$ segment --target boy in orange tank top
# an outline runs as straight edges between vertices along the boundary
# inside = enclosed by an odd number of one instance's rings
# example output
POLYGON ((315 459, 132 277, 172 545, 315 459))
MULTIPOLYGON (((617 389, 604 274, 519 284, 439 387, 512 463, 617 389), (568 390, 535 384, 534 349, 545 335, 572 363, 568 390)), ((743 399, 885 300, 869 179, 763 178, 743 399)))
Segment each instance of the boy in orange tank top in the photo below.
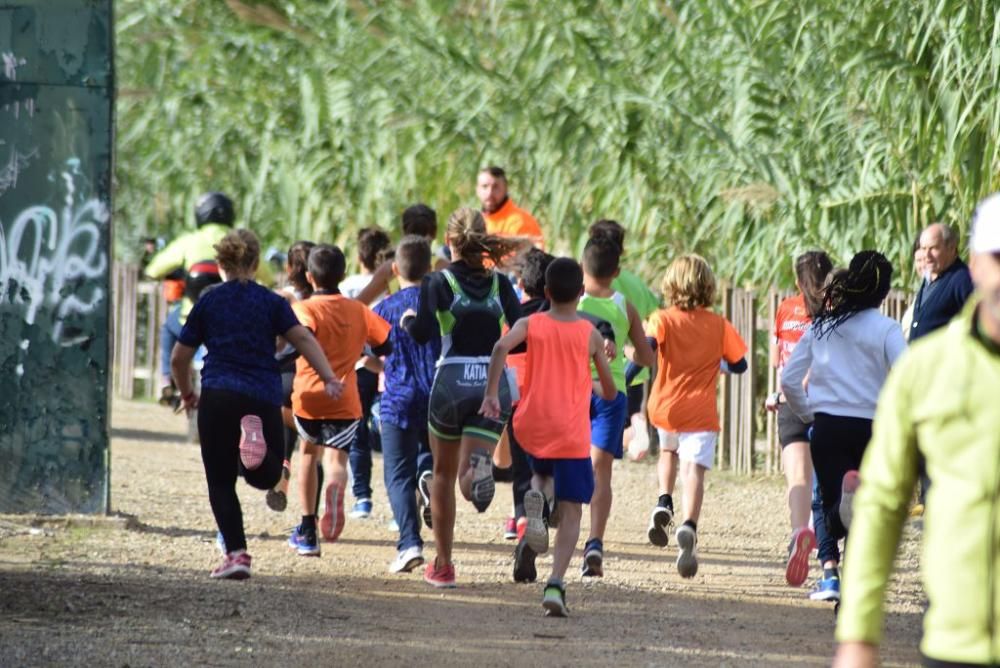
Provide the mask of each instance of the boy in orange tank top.
POLYGON ((514 421, 519 440, 529 458, 532 470, 532 489, 525 494, 524 504, 527 521, 525 541, 536 554, 547 553, 549 540, 544 515, 547 502, 543 489, 552 489, 553 501, 558 501, 558 518, 550 511, 548 523, 556 529, 552 573, 543 590, 543 606, 548 616, 567 616, 564 577, 579 538, 583 503, 589 503, 594 490, 594 478, 590 455, 590 403, 593 392, 610 401, 617 393, 601 336, 591 323, 576 314, 578 301, 583 292, 583 273, 579 264, 570 258, 558 258, 547 267, 545 293, 551 304, 551 310, 520 319, 494 346, 490 361, 484 398, 480 413, 494 419, 500 414, 499 385, 508 353, 523 342, 527 343, 524 390, 514 421), (591 380, 590 361, 596 365, 599 382, 591 380))

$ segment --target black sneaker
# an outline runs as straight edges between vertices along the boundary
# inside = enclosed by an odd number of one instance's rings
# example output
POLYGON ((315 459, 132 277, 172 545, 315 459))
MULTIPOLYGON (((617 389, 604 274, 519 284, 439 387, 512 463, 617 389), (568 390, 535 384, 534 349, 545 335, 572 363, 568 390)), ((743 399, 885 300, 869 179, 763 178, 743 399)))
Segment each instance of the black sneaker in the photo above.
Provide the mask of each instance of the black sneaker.
POLYGON ((537 577, 537 572, 535 562, 537 555, 531 548, 523 538, 517 545, 514 552, 514 558, 513 577, 515 582, 520 583, 534 582, 537 577))
POLYGON ((287 466, 282 466, 281 480, 276 487, 268 490, 266 494, 266 505, 272 510, 276 512, 283 512, 287 507, 287 494, 284 488, 290 478, 290 471, 287 466))
POLYGON ((553 617, 568 617, 568 611, 565 598, 565 590, 563 586, 557 583, 550 582, 545 585, 543 592, 543 600, 542 605, 545 610, 545 615, 553 617))
POLYGON ((582 577, 603 577, 603 545, 600 539, 594 538, 587 541, 584 551, 584 560, 581 571, 582 577))
POLYGON ((668 543, 668 534, 670 527, 673 523, 673 509, 668 507, 657 505, 652 512, 647 533, 648 538, 651 544, 660 547, 667 547, 668 543))
POLYGON ((432 529, 431 495, 432 471, 425 471, 420 475, 417 486, 424 524, 428 529, 432 529))

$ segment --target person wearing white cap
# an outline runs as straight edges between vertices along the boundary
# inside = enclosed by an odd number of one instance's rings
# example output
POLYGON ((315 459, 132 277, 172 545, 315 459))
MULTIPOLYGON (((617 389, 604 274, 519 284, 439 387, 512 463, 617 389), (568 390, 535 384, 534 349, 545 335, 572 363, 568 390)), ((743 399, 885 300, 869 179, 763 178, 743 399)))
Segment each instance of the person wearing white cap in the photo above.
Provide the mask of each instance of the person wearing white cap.
POLYGON ((1000 406, 996 397, 1000 396, 1000 193, 980 202, 974 215, 969 267, 976 292, 952 323, 915 343, 891 372, 878 403, 872 438, 859 473, 863 482, 854 500, 851 538, 847 550, 842 602, 837 627, 838 648, 835 667, 875 666, 882 632, 884 596, 918 473, 918 458, 922 455, 933 482, 924 516, 922 577, 930 604, 924 617, 921 647, 925 666, 994 666, 1000 664, 1000 406))

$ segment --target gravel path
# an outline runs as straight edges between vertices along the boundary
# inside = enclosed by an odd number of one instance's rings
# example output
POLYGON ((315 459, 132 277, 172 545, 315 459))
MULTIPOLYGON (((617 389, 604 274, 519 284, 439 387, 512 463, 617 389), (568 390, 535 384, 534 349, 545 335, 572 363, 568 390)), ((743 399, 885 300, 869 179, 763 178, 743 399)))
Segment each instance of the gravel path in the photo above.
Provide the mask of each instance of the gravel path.
MULTIPOLYGON (((807 589, 790 589, 782 577, 788 523, 781 480, 709 474, 700 539, 700 571, 695 579, 683 582, 674 569, 675 548, 658 549, 645 542, 646 520, 657 489, 652 463, 618 463, 615 472, 616 497, 606 543, 605 579, 595 583, 568 582, 569 620, 543 618, 538 585, 514 585, 510 576, 512 544, 503 540, 500 529, 509 504, 509 487, 500 484, 496 503, 482 516, 460 501, 455 554, 460 588, 442 593, 425 586, 418 573, 393 577, 386 569, 395 551, 378 458, 375 467, 375 513, 371 520, 349 520, 341 539, 316 559, 297 558, 284 547, 288 531, 297 521, 295 499, 283 515, 266 510, 262 494, 240 483, 255 577, 245 582, 215 582, 206 576, 218 559, 198 448, 185 443, 185 421, 154 404, 116 401, 113 407, 112 497, 117 519, 59 518, 38 522, 22 516, 0 516, 0 666, 69 665, 91 666, 370 665, 595 665, 772 666, 829 665, 834 617, 831 605, 807 601, 807 589)), ((885 665, 917 664, 922 595, 917 575, 918 531, 910 526, 898 565, 883 652, 885 665)), ((551 561, 539 560, 541 578, 551 561)), ((570 567, 578 573, 579 555, 570 567)))

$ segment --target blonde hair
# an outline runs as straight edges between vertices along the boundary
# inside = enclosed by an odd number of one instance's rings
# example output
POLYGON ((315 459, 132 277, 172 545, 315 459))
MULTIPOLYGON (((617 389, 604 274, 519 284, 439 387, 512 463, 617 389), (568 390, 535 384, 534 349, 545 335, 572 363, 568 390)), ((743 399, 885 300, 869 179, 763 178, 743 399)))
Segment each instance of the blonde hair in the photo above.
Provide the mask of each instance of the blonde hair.
POLYGON ((251 273, 258 263, 260 255, 260 245, 256 236, 252 231, 244 229, 235 229, 226 234, 218 243, 213 246, 216 252, 216 258, 221 269, 228 274, 242 274, 251 273))
POLYGON ((460 257, 452 260, 460 259, 475 267, 482 267, 484 257, 488 257, 494 264, 498 264, 510 255, 530 245, 532 240, 521 237, 505 237, 487 233, 485 221, 480 212, 468 207, 462 207, 453 212, 448 220, 446 238, 458 251, 460 257))
POLYGON ((697 254, 687 254, 675 259, 667 269, 661 283, 661 289, 666 301, 682 310, 688 311, 701 307, 710 307, 714 302, 716 290, 716 279, 707 261, 697 254))

